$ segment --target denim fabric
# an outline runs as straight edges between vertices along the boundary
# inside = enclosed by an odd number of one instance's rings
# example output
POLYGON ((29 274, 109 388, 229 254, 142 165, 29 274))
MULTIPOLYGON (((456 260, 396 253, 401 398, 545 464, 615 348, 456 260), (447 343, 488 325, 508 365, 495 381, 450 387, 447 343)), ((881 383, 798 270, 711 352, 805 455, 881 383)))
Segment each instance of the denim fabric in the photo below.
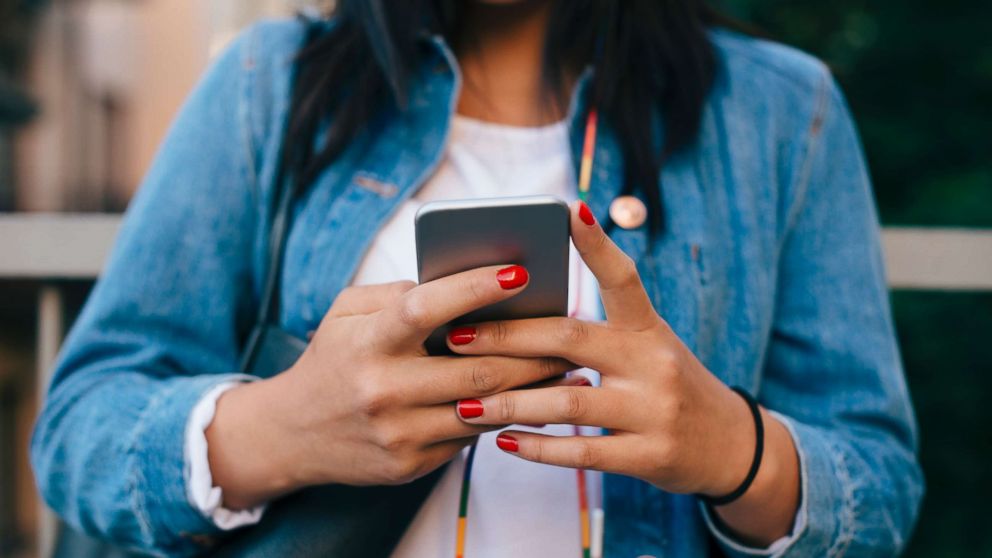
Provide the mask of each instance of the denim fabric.
MULTIPOLYGON (((785 46, 714 30, 720 70, 706 105, 698 141, 669 161, 660 175, 667 229, 649 243, 646 229, 614 231, 614 240, 635 259, 656 309, 721 380, 753 390, 764 405, 784 416, 800 451, 802 480, 801 528, 776 553, 782 556, 885 556, 902 549, 916 517, 924 486, 916 457, 916 430, 891 321, 880 251, 879 228, 859 140, 842 96, 823 63, 785 46)), ((159 554, 182 555, 208 548, 217 531, 187 500, 182 438, 191 407, 212 386, 231 379, 258 300, 266 223, 272 203, 272 178, 287 112, 292 59, 304 36, 300 22, 263 22, 241 36, 213 66, 184 107, 130 209, 107 268, 66 342, 32 445, 32 461, 43 496, 68 523, 95 535, 159 554)), ((385 133, 356 141, 298 202, 287 248, 280 319, 283 326, 301 337, 315 328, 336 295, 348 285, 377 228, 428 178, 440 159, 461 83, 453 56, 439 38, 423 40, 426 61, 417 75, 407 110, 384 113, 385 133)), ((731 556, 771 554, 746 547, 710 525, 694 497, 670 494, 633 479, 609 475, 605 481, 606 549, 612 557, 705 555, 711 532, 731 556)), ((601 221, 622 184, 622 162, 617 138, 607 123, 601 125, 590 206, 601 221)), ((578 161, 587 75, 577 89, 570 113, 574 152, 578 161)))

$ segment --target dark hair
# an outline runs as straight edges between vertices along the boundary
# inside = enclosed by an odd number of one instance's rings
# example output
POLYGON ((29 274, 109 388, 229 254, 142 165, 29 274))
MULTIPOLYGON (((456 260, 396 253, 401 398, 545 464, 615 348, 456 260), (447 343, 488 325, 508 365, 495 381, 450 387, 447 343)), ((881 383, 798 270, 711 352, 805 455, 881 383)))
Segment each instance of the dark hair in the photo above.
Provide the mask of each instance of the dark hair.
MULTIPOLYGON (((553 3, 543 54, 543 81, 548 94, 561 94, 564 86, 562 68, 578 72, 588 64, 595 65, 590 102, 619 136, 624 162, 624 192, 640 190, 648 201, 651 227, 659 231, 664 224, 660 190, 656 187, 661 164, 696 138, 703 106, 716 72, 715 54, 707 33, 709 27, 724 21, 701 0, 549 0, 553 3), (663 144, 659 140, 654 115, 664 116, 663 144)), ((298 56, 284 155, 287 175, 293 176, 297 188, 305 188, 355 140, 374 138, 387 111, 403 110, 410 85, 424 50, 418 43, 425 32, 440 35, 450 44, 455 40, 464 0, 338 0, 335 26, 312 23, 306 44, 298 56), (327 125, 326 133, 317 145, 318 134, 327 125), (368 63, 371 52, 376 63, 368 63)))

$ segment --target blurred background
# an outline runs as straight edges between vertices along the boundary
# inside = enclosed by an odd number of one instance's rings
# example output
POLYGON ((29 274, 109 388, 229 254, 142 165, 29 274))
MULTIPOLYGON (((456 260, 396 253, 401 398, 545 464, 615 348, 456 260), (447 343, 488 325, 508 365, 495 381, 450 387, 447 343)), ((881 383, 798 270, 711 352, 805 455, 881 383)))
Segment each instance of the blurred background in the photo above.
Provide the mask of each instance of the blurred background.
MULTIPOLYGON (((920 522, 909 548, 909 557, 992 556, 992 540, 986 533, 992 452, 992 406, 983 401, 992 394, 992 124, 992 3, 980 0, 909 1, 905 0, 725 0, 714 3, 732 15, 756 26, 771 37, 824 58, 842 84, 861 130, 874 180, 885 236, 895 317, 922 438, 921 456, 929 485, 920 522)), ((210 59, 236 33, 254 19, 321 7, 324 2, 281 0, 0 0, 0 556, 47 556, 53 538, 53 521, 37 500, 26 454, 27 440, 47 374, 63 334, 85 298, 117 227, 117 213, 126 207, 180 103, 210 59)))

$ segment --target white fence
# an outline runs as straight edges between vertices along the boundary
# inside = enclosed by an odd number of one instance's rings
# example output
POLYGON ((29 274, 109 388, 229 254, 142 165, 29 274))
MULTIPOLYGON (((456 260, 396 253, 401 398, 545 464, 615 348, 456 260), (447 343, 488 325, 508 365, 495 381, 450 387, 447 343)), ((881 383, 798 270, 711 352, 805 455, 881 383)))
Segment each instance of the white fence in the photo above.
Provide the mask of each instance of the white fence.
MULTIPOLYGON (((67 279, 93 279, 99 274, 120 223, 119 215, 87 214, 0 214, 0 281, 7 279, 25 279, 43 282, 67 279)), ((888 227, 882 231, 890 286, 894 289, 939 290, 992 290, 992 230, 973 229, 900 227, 888 227)))
MULTIPOLYGON (((65 280, 93 280, 99 275, 120 224, 118 215, 26 214, 0 216, 0 294, 5 280, 29 281, 38 284, 37 313, 36 362, 37 398, 42 400, 64 331, 64 312, 61 285, 65 280)), ((885 256, 890 286, 894 289, 929 290, 992 291, 992 230, 937 228, 901 228, 886 228, 883 232, 885 256)), ((50 556, 54 539, 55 523, 49 512, 39 520, 38 546, 39 556, 50 556)))

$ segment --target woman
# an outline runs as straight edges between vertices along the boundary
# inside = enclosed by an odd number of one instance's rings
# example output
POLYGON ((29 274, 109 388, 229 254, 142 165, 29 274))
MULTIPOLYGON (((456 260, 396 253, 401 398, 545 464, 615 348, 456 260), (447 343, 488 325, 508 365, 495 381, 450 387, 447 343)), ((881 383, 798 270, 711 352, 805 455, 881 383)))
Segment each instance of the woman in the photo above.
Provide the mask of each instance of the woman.
POLYGON ((244 35, 214 66, 182 112, 130 211, 110 263, 67 342, 33 442, 33 462, 44 498, 71 524, 106 539, 160 554, 188 554, 210 548, 218 533, 258 521, 269 502, 310 485, 401 485, 451 462, 393 551, 396 556, 576 556, 586 544, 577 511, 581 492, 605 512, 605 545, 608 555, 699 556, 715 541, 729 556, 888 555, 900 552, 911 530, 922 491, 914 424, 889 314, 876 219, 862 155, 845 103, 824 65, 794 50, 731 32, 699 1, 364 2, 342 1, 331 23, 263 23, 244 35), (579 147, 592 140, 588 203, 572 203, 571 237, 586 267, 573 276, 573 316, 476 325, 453 332, 448 345, 462 357, 426 357, 421 342, 435 326, 526 289, 527 271, 518 267, 477 269, 416 287, 412 227, 415 209, 429 199, 548 193, 575 199, 579 147), (311 344, 295 365, 268 380, 233 375, 257 306, 281 152, 295 191, 295 209, 282 271, 279 324, 311 344), (466 447, 479 440, 464 537, 456 531, 466 447), (578 426, 604 428, 602 436, 575 436, 578 426), (580 491, 573 468, 587 469, 580 491), (650 218, 636 219, 643 202, 650 218))

